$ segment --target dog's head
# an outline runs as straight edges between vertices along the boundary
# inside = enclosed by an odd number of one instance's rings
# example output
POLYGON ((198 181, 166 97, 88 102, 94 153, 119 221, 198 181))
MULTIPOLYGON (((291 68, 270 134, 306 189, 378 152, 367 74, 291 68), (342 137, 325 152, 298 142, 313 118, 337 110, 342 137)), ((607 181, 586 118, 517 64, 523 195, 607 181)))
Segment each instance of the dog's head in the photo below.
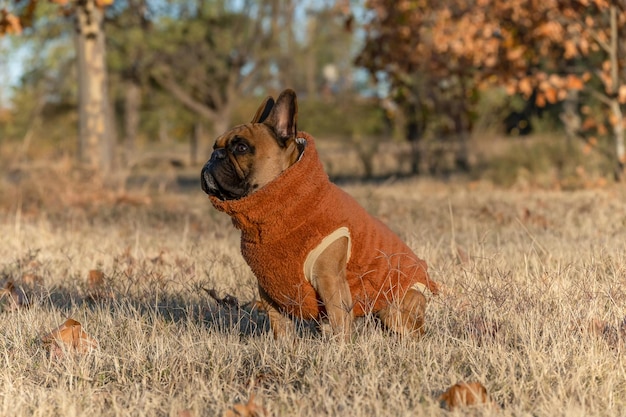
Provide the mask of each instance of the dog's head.
POLYGON ((239 199, 260 189, 277 177, 286 169, 297 161, 302 150, 296 140, 297 103, 295 91, 289 89, 282 92, 276 101, 271 97, 266 98, 257 111, 250 123, 237 126, 218 137, 213 148, 213 153, 202 169, 201 174, 201 184, 203 191, 222 200, 239 199))

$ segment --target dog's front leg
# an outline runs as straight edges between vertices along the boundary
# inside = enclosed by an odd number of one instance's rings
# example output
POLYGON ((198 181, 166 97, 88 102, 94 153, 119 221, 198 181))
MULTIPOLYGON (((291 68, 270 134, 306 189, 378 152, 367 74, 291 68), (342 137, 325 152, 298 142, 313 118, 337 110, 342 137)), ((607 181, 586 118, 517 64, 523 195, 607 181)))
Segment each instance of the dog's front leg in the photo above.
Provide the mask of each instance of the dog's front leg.
POLYGON ((353 321, 352 300, 349 286, 346 277, 346 269, 348 249, 348 240, 345 236, 332 243, 320 254, 313 267, 313 276, 312 283, 324 304, 331 328, 334 334, 341 334, 346 341, 351 337, 353 321))
POLYGON ((285 316, 278 308, 274 302, 259 284, 258 290, 259 289, 261 308, 267 313, 270 321, 270 326, 273 333, 274 339, 284 338, 289 333, 290 329, 293 325, 289 317, 285 316))

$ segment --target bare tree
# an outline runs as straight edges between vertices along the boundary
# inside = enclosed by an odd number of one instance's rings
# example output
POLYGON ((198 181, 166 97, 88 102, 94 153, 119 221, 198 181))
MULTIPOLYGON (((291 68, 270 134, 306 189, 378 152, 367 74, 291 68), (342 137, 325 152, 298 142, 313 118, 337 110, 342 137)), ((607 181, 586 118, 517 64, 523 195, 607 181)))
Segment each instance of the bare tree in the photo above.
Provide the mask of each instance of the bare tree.
MULTIPOLYGON (((103 26, 103 9, 112 4, 114 0, 53 0, 63 12, 74 19, 74 27, 78 76, 79 98, 78 159, 87 166, 106 175, 112 169, 114 140, 112 117, 108 93, 106 59, 105 36, 103 26)), ((0 36, 6 33, 21 33, 21 26, 32 26, 38 0, 17 0, 14 7, 20 10, 19 17, 3 8, 0 14, 0 36)))
POLYGON ((77 0, 75 5, 76 45, 79 85, 79 159, 90 167, 100 169, 103 173, 107 173, 111 170, 113 162, 113 144, 112 117, 108 93, 106 59, 105 37, 103 27, 103 10, 97 5, 95 0, 77 0))

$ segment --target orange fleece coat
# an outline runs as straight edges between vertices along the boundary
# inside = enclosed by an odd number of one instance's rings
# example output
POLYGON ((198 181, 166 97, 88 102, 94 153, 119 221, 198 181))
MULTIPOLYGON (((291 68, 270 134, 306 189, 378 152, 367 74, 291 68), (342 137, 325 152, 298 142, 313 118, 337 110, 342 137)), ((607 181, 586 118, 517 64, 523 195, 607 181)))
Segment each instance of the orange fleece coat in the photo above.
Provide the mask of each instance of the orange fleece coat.
POLYGON ((378 311, 403 295, 415 283, 423 283, 432 293, 438 293, 437 284, 429 279, 426 263, 420 259, 389 229, 381 222, 367 213, 352 197, 330 182, 318 156, 313 137, 301 131, 298 136, 307 142, 300 160, 286 170, 281 175, 258 191, 240 199, 223 201, 211 195, 210 200, 217 209, 230 215, 235 226, 241 230, 241 249, 243 256, 258 279, 259 284, 282 309, 291 315, 306 319, 317 318, 324 309, 315 290, 304 275, 304 263, 307 256, 326 236, 344 225, 349 229, 351 241, 351 254, 347 264, 347 277, 354 305, 353 310, 355 317, 378 311))

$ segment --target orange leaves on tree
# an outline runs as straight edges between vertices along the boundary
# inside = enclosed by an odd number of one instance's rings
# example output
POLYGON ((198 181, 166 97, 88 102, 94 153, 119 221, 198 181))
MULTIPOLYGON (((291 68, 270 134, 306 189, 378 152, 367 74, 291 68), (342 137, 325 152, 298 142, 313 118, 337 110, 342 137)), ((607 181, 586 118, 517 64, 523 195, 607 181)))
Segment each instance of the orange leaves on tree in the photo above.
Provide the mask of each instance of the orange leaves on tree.
POLYGON ((49 333, 43 336, 41 340, 49 351, 52 358, 59 359, 63 358, 67 354, 75 353, 82 354, 86 353, 98 346, 97 341, 84 332, 80 323, 70 318, 61 325, 49 333))
POLYGON ((451 387, 440 396, 439 400, 442 406, 450 410, 452 410, 467 406, 486 404, 490 403, 486 388, 478 382, 464 383, 466 382, 459 382, 451 387))
POLYGON ((563 40, 564 32, 563 26, 559 23, 551 20, 541 24, 533 31, 536 36, 547 38, 552 41, 559 42, 563 40))
POLYGON ((537 107, 542 108, 546 106, 546 98, 544 94, 540 92, 538 92, 536 96, 535 103, 537 107))
POLYGON ((22 26, 19 18, 11 13, 7 9, 2 9, 0 12, 0 36, 6 34, 20 34, 22 31, 22 26))
POLYGON ((533 91, 533 86, 531 81, 530 78, 526 77, 519 80, 518 85, 518 90, 526 97, 530 97, 533 91))
POLYGON ((555 104, 558 100, 557 90, 555 88, 549 87, 544 92, 545 97, 548 103, 553 104, 555 104))
POLYGON ((596 120, 592 117, 588 117, 586 118, 585 118, 581 126, 581 129, 584 131, 590 130, 596 128, 597 126, 597 124, 596 120))
POLYGON ((565 59, 571 59, 577 56, 578 54, 578 49, 575 43, 571 40, 565 40, 563 44, 564 49, 564 53, 563 55, 565 59))
POLYGON ((506 56, 509 61, 516 61, 523 58, 524 54, 526 53, 527 47, 523 45, 521 45, 508 50, 507 49, 506 56))
POLYGON ((584 85, 585 81, 584 78, 579 77, 575 75, 569 75, 566 77, 566 81, 565 88, 569 90, 575 90, 579 91, 584 89, 584 85))

